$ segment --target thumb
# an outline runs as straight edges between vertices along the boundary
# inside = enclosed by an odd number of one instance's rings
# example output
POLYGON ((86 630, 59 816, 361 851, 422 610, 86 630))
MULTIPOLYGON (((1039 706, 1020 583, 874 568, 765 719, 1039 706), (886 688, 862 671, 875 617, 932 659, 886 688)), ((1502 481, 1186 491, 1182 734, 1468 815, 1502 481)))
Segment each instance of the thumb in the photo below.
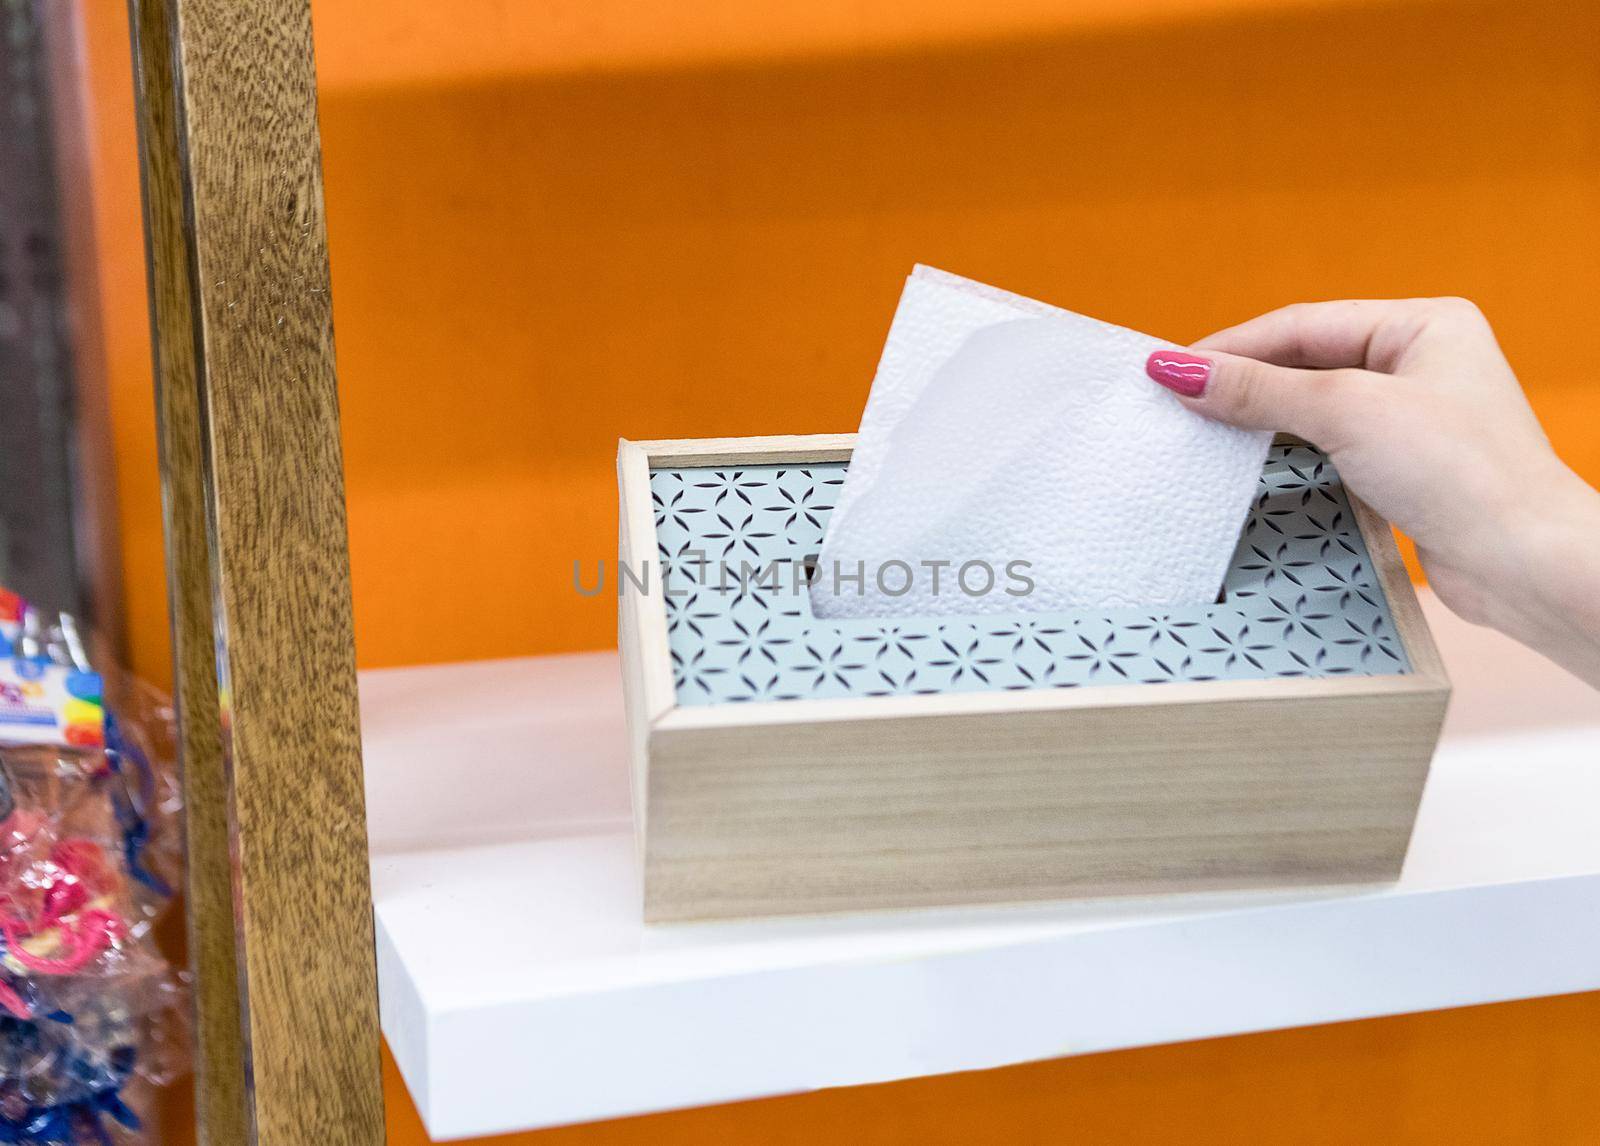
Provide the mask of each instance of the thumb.
POLYGON ((1242 429, 1285 431, 1328 448, 1330 440, 1338 438, 1357 406, 1356 392, 1370 375, 1362 369, 1303 369, 1284 367, 1208 349, 1204 355, 1172 350, 1153 352, 1146 361, 1146 372, 1154 381, 1174 392, 1187 408, 1242 429))

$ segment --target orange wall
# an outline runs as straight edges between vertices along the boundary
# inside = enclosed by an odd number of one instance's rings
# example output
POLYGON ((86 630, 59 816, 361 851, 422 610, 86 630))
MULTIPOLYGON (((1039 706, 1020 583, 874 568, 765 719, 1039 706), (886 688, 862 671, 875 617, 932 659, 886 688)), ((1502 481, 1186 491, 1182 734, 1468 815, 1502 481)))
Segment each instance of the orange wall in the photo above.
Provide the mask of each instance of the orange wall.
MULTIPOLYGON (((541 3, 315 0, 360 659, 369 666, 600 647, 614 640, 611 608, 569 591, 570 563, 614 550, 614 438, 842 430, 854 426, 903 273, 923 260, 1180 340, 1296 298, 1464 293, 1485 306, 1561 452, 1592 480, 1600 480, 1600 391, 1578 359, 1600 315, 1600 7, 1590 4, 1284 0, 834 0, 779 5, 593 0, 541 3)), ((877 1143, 1053 1140, 1059 1127, 1100 1142, 1124 1116, 1150 1141, 1294 1141, 1579 1142, 1577 1094, 1600 1066, 1593 997, 1172 1048, 550 1134, 549 1143, 848 1140, 877 1143)), ((169 678, 127 43, 121 0, 78 0, 90 66, 92 181, 105 378, 113 409, 131 660, 147 677, 169 678)), ((395 1140, 419 1141, 403 1090, 389 1088, 395 1140)))
MULTIPOLYGON (((535 36, 528 6, 481 0, 444 7, 414 0, 373 8, 356 0, 316 0, 327 188, 344 409, 359 656, 369 666, 609 646, 613 609, 569 590, 572 560, 594 561, 614 549, 612 454, 616 437, 827 431, 854 426, 903 273, 921 259, 1180 340, 1293 299, 1462 292, 1487 309, 1561 451, 1587 475, 1600 480, 1600 389, 1570 358, 1600 303, 1600 8, 1575 3, 1271 3, 1267 1, 939 0, 905 16, 903 0, 821 4, 808 22, 785 6, 651 5, 605 0, 551 10, 568 58, 535 36), (1028 42, 939 46, 992 13, 993 29, 1038 28, 1028 42), (793 45, 872 51, 798 55, 793 45)), ((157 585, 161 564, 132 140, 116 2, 81 0, 106 47, 100 141, 107 345, 122 491, 121 527, 128 586, 157 585)), ((156 591, 128 592, 133 661, 149 676, 166 676, 164 598, 156 591)))
MULTIPOLYGON (((361 69, 372 20, 348 21, 353 4, 322 0, 320 51, 330 76, 322 108, 349 482, 359 655, 372 666, 611 644, 614 606, 570 591, 571 563, 613 551, 615 438, 844 430, 854 427, 903 274, 920 259, 1181 340, 1287 301, 1315 297, 1464 293, 1482 300, 1568 457, 1600 477, 1596 386, 1572 367, 1570 344, 1600 310, 1600 22, 1587 4, 1409 5, 1065 31, 1024 44, 820 58, 758 67, 753 59, 651 71, 611 59, 599 70, 405 82, 361 69)), ((437 30, 436 61, 472 47, 437 30)), ((483 4, 476 11, 491 27, 512 7, 483 4)))

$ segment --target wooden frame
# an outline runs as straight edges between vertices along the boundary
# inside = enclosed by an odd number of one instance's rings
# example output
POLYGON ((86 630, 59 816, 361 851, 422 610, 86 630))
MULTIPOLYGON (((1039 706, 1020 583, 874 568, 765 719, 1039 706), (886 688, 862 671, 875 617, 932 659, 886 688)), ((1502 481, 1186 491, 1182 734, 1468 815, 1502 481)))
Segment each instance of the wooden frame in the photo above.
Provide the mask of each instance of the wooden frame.
MULTIPOLYGON (((1398 876, 1448 697, 1449 684, 1387 523, 1351 501, 1413 671, 1394 676, 1102 686, 1071 689, 677 706, 670 669, 665 601, 660 593, 623 592, 620 625, 646 917, 661 920, 1254 886, 1383 881, 1398 876)), ((658 570, 648 474, 652 468, 847 460, 854 436, 838 435, 620 443, 621 561, 658 570)))
POLYGON ((197 1095, 201 1140, 208 1143, 371 1144, 384 1140, 375 970, 338 412, 309 0, 130 0, 143 169, 160 444, 186 817, 190 946, 197 999, 197 1095))

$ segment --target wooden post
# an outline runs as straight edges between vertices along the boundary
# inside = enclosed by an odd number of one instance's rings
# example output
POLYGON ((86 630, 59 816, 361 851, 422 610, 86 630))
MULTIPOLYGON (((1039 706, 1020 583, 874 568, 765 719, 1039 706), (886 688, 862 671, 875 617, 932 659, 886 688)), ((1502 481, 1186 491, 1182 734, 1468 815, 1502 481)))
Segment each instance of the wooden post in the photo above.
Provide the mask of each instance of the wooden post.
POLYGON ((199 1113, 203 1142, 366 1146, 383 1140, 375 968, 350 599, 347 541, 309 0, 130 0, 138 82, 161 451, 187 817, 191 946, 197 988, 199 1113))

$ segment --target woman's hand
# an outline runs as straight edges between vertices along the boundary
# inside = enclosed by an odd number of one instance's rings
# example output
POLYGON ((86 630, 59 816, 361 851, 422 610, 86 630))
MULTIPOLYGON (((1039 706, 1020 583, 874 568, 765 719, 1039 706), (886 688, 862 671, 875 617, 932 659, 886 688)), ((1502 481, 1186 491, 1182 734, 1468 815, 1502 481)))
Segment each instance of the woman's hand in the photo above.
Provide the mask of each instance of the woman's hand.
POLYGON ((1291 306, 1212 335, 1185 352, 1157 352, 1146 366, 1152 378, 1175 391, 1191 409, 1234 425, 1294 433, 1327 452, 1352 491, 1414 539, 1431 584, 1445 604, 1472 622, 1497 626, 1600 687, 1600 497, 1556 457, 1481 312, 1465 299, 1422 299, 1397 301, 1345 301, 1291 306))

